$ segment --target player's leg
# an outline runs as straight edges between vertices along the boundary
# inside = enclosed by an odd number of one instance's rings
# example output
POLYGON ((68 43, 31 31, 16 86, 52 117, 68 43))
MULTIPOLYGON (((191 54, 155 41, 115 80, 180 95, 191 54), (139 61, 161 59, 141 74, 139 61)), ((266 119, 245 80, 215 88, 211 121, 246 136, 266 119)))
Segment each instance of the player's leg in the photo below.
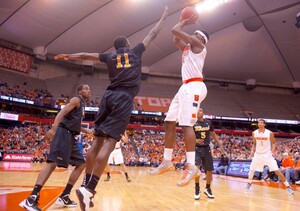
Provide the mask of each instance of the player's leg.
POLYGON ((113 138, 110 137, 106 139, 106 140, 103 144, 100 151, 97 156, 95 160, 94 168, 93 169, 93 173, 90 177, 90 179, 86 186, 80 188, 76 190, 76 194, 77 196, 82 210, 89 210, 91 199, 94 195, 95 193, 95 189, 104 170, 108 161, 108 157, 115 147, 117 140, 113 138))
POLYGON ((178 118, 179 126, 181 126, 183 130, 184 136, 184 140, 186 148, 187 162, 187 168, 185 171, 186 174, 183 175, 177 183, 178 186, 184 186, 188 184, 192 179, 200 175, 201 173, 195 165, 195 154, 196 136, 193 127, 197 120, 197 112, 201 102, 203 101, 206 96, 207 91, 205 84, 201 83, 191 83, 181 86, 179 92, 179 107, 178 118))
POLYGON ((169 108, 167 115, 165 119, 165 129, 166 127, 165 136, 165 146, 162 163, 156 168, 150 170, 150 174, 152 175, 156 175, 164 173, 175 169, 175 168, 171 161, 172 157, 173 149, 176 139, 176 122, 178 117, 179 107, 179 103, 178 92, 173 99, 169 108))
POLYGON ((110 167, 109 160, 105 168, 105 171, 107 175, 105 179, 103 180, 105 181, 109 181, 111 177, 110 174, 110 167))
POLYGON ((37 206, 40 194, 40 192, 43 186, 50 176, 54 170, 56 168, 57 164, 53 162, 50 163, 46 163, 42 170, 40 172, 33 190, 32 191, 32 192, 28 198, 23 200, 19 205, 21 207, 27 209, 25 210, 41 211, 41 209, 37 206))
POLYGON ((79 149, 78 145, 76 143, 75 138, 73 141, 72 154, 71 152, 70 164, 75 166, 69 177, 69 179, 65 188, 60 196, 56 201, 55 204, 60 207, 76 207, 77 203, 70 199, 70 194, 73 187, 77 181, 83 171, 85 167, 85 160, 83 156, 83 155, 79 149))
POLYGON ((196 138, 195 133, 192 127, 190 126, 182 126, 183 131, 184 135, 184 139, 186 148, 187 162, 184 174, 182 176, 177 183, 177 186, 184 186, 186 185, 193 179, 200 176, 201 172, 200 171, 195 164, 195 142, 196 138))
POLYGON ((35 187, 36 186, 40 186, 42 187, 46 182, 49 178, 52 173, 55 169, 57 165, 57 163, 55 162, 48 162, 50 163, 46 163, 44 167, 41 170, 37 179, 35 187))
POLYGON ((99 152, 97 154, 92 171, 93 173, 90 178, 91 178, 87 185, 76 190, 76 193, 79 200, 81 209, 86 210, 89 208, 90 198, 94 195, 95 189, 103 172, 108 161, 109 156, 114 149, 117 141, 121 139, 121 134, 124 134, 126 128, 129 122, 131 114, 133 103, 133 97, 128 93, 123 91, 115 90, 107 90, 105 94, 106 102, 104 107, 108 113, 105 118, 100 121, 96 120, 95 123, 97 122, 97 127, 94 134, 97 138, 94 142, 97 141, 102 140, 102 145, 99 152), (105 140, 100 137, 106 137, 105 140))
POLYGON ((255 154, 250 165, 250 169, 248 175, 248 181, 246 186, 244 190, 247 191, 251 188, 252 182, 254 175, 254 174, 257 169, 261 169, 262 172, 263 170, 264 162, 263 158, 259 155, 257 155, 255 154))
POLYGON ((102 147, 96 158, 95 163, 93 170, 93 175, 92 175, 90 180, 85 187, 87 188, 85 189, 91 190, 91 194, 94 191, 102 174, 107 164, 108 158, 110 154, 113 150, 115 147, 116 141, 117 143, 116 139, 110 137, 108 138, 107 138, 102 147))
POLYGON ((210 146, 206 146, 208 147, 202 147, 203 149, 203 166, 206 171, 206 185, 204 193, 207 197, 212 199, 215 198, 215 197, 212 192, 211 188, 212 178, 212 171, 214 170, 213 163, 213 159, 210 146))
POLYGON ((86 166, 85 173, 82 184, 81 186, 85 186, 90 180, 93 170, 94 165, 95 163, 96 157, 102 146, 105 140, 105 137, 95 137, 91 146, 89 150, 87 151, 86 156, 86 166))
POLYGON ((289 195, 293 195, 294 194, 294 190, 293 189, 290 185, 286 179, 286 178, 280 170, 279 172, 278 166, 274 158, 272 156, 272 160, 271 157, 267 164, 269 166, 270 170, 270 171, 274 171, 275 173, 280 179, 284 184, 286 187, 289 195))
MULTIPOLYGON (((195 178, 195 189, 194 198, 195 200, 199 200, 200 198, 200 175, 196 177, 195 178)), ((196 149, 195 164, 200 171, 201 162, 202 163, 201 159, 200 154, 197 149, 196 147, 196 149)))
POLYGON ((294 191, 292 187, 291 187, 286 179, 286 178, 281 171, 280 172, 276 161, 272 155, 270 153, 265 159, 265 164, 269 167, 270 171, 274 171, 275 173, 280 179, 284 184, 286 187, 289 195, 293 195, 294 193, 294 191))
POLYGON ((70 193, 74 185, 80 176, 83 171, 85 167, 85 164, 78 164, 73 170, 71 174, 70 175, 69 179, 65 188, 58 199, 56 200, 55 204, 60 207, 76 207, 77 205, 77 203, 70 199, 70 193))
POLYGON ((120 147, 119 149, 115 149, 114 152, 114 160, 116 165, 120 165, 122 172, 124 172, 124 174, 126 178, 127 182, 131 182, 131 181, 128 175, 127 169, 124 163, 124 158, 120 147))
MULTIPOLYGON (((200 198, 200 180, 201 174, 195 178, 195 191, 194 198, 195 200, 199 200, 200 198)), ((195 159, 195 164, 199 170, 200 170, 202 163, 201 149, 197 147, 196 146, 195 154, 196 152, 195 159)))
POLYGON ((199 179, 200 177, 201 176, 195 178, 195 189, 194 198, 195 200, 199 200, 200 198, 200 184, 199 179))
POLYGON ((102 115, 106 118, 99 118, 100 123, 96 120, 98 126, 95 130, 95 135, 97 138, 94 142, 102 139, 102 146, 96 155, 96 158, 94 162, 93 174, 90 181, 87 185, 91 190, 94 190, 99 179, 103 172, 108 161, 109 157, 111 153, 114 149, 117 141, 121 139, 121 134, 124 134, 126 128, 130 120, 131 113, 133 104, 133 99, 131 95, 124 91, 119 91, 107 90, 105 96, 106 99, 104 107, 108 114, 102 115), (105 141, 101 137, 106 137, 105 141))
POLYGON ((129 178, 127 169, 124 163, 125 162, 121 163, 120 162, 120 166, 125 175, 127 182, 131 182, 131 179, 129 178))
POLYGON ((106 119, 109 114, 109 112, 106 107, 107 102, 106 93, 103 98, 102 98, 100 103, 99 110, 95 119, 94 126, 94 133, 95 137, 90 148, 89 149, 86 154, 86 165, 85 174, 83 179, 82 186, 85 186, 90 180, 91 176, 93 172, 93 168, 95 163, 96 158, 99 152, 102 147, 104 142, 107 135, 103 132, 102 128, 102 124, 106 119))
POLYGON ((279 170, 274 171, 275 173, 280 179, 284 184, 286 187, 289 195, 293 195, 294 193, 294 191, 292 187, 290 186, 285 177, 279 170))
POLYGON ((109 156, 108 162, 105 168, 105 171, 107 175, 105 179, 103 180, 105 181, 109 181, 111 179, 110 170, 110 164, 114 164, 115 158, 115 151, 117 150, 113 150, 109 156))
POLYGON ((37 205, 39 198, 40 192, 43 186, 49 178, 52 173, 57 165, 67 168, 70 160, 71 154, 71 150, 70 145, 72 145, 72 141, 73 137, 66 129, 59 127, 56 132, 56 133, 51 142, 49 155, 48 156, 47 162, 40 172, 37 179, 33 190, 29 197, 21 202, 19 205, 20 206, 28 210, 40 210, 37 205))

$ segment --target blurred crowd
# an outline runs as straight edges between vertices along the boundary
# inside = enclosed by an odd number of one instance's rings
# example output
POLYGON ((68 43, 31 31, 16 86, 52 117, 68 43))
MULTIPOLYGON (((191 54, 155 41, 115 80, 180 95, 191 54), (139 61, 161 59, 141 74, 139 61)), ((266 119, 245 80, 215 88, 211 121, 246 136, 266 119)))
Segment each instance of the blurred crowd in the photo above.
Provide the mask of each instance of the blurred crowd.
MULTIPOLYGON (((45 162, 50 145, 43 140, 45 134, 50 128, 50 124, 43 124, 39 125, 33 124, 26 124, 25 126, 6 129, 0 129, 0 152, 13 153, 28 153, 34 155, 33 162, 45 162)), ((124 157, 124 164, 131 166, 150 166, 154 167, 159 165, 163 158, 164 140, 164 131, 140 129, 129 129, 129 142, 121 144, 124 157), (134 145, 136 145, 137 150, 134 149, 134 145)), ((293 182, 299 181, 300 165, 299 147, 300 138, 296 138, 288 140, 277 142, 277 152, 275 156, 278 161, 278 164, 283 173, 287 176, 288 181, 293 182)), ((220 134, 219 139, 227 153, 228 160, 246 160, 251 158, 249 157, 252 145, 252 137, 248 136, 238 135, 220 134)), ((178 169, 185 165, 186 160, 185 145, 183 141, 183 135, 181 131, 177 131, 177 138, 173 154, 173 163, 178 169)), ((85 154, 91 145, 94 137, 84 134, 80 134, 77 138, 78 144, 84 154, 85 154)), ((221 153, 218 146, 214 144, 211 146, 214 159, 221 159, 221 153)), ((276 180, 269 173, 267 167, 263 173, 256 176, 262 179, 276 180)))
POLYGON ((11 153, 32 154, 34 157, 33 162, 45 162, 49 149, 49 144, 43 140, 45 134, 50 128, 50 124, 35 125, 37 124, 27 124, 23 126, 5 129, 6 128, 0 128, 0 152, 5 153, 11 153))
POLYGON ((32 101, 34 101, 36 105, 54 105, 54 101, 55 101, 51 93, 46 90, 42 89, 27 89, 26 86, 26 82, 23 83, 23 88, 19 85, 9 85, 9 84, 5 82, 3 83, 4 82, 0 83, 0 95, 22 99, 26 99, 32 101))

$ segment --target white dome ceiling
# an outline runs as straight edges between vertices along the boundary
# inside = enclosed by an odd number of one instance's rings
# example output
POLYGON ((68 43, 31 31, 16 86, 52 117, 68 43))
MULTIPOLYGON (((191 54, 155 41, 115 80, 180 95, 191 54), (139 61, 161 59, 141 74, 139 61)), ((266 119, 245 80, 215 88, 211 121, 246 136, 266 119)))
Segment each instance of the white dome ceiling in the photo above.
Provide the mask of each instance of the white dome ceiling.
MULTIPOLYGON (((194 0, 62 0, 0 0, 0 38, 9 41, 34 49, 41 46, 45 47, 50 54, 86 52, 98 52, 111 51, 113 39, 117 36, 124 35, 128 37, 132 45, 142 41, 148 32, 161 16, 165 5, 169 5, 169 15, 160 33, 154 42, 149 47, 143 57, 143 66, 149 66, 149 75, 180 76, 181 54, 172 43, 171 29, 177 22, 183 7, 201 2, 194 0)), ((300 80, 300 30, 295 26, 297 13, 300 12, 300 0, 227 0, 227 3, 221 5, 211 12, 201 12, 198 24, 186 27, 186 31, 190 33, 197 29, 202 29, 210 33, 210 41, 207 46, 208 54, 204 68, 205 79, 220 80, 245 81, 249 79, 256 79, 257 83, 271 84, 292 87, 292 83, 300 80)))

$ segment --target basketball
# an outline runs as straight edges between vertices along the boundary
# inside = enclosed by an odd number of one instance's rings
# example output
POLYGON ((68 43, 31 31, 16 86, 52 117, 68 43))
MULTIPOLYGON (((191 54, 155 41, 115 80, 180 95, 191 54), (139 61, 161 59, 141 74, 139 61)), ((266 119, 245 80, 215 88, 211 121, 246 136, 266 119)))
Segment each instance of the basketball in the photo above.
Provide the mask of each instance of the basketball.
POLYGON ((198 18, 199 16, 199 14, 194 7, 190 6, 186 7, 183 9, 180 17, 180 21, 181 21, 191 18, 192 16, 196 17, 192 19, 187 21, 187 24, 194 24, 198 18))

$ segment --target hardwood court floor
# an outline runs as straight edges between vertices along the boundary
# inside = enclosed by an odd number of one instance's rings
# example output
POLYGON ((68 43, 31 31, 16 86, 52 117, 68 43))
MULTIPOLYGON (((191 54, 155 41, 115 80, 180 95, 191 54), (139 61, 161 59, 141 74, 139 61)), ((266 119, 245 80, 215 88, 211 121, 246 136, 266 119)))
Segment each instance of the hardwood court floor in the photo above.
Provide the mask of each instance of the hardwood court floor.
MULTIPOLYGON (((97 193, 94 198, 95 207, 90 209, 93 211, 99 210, 108 211, 136 211, 177 210, 184 211, 199 210, 203 211, 208 210, 216 210, 220 211, 227 210, 254 211, 263 210, 282 211, 289 210, 294 211, 299 210, 300 204, 300 186, 293 186, 295 190, 295 196, 288 196, 287 192, 282 185, 277 183, 255 182, 252 186, 251 190, 246 194, 243 190, 246 184, 246 179, 214 175, 213 179, 212 190, 216 199, 208 199, 203 193, 205 185, 205 181, 201 179, 201 199, 197 201, 193 199, 194 193, 194 186, 193 182, 185 187, 177 187, 176 183, 180 176, 180 172, 176 171, 156 176, 147 175, 150 168, 144 167, 128 167, 128 172, 132 182, 128 183, 125 179, 124 175, 120 173, 119 167, 114 166, 112 169, 111 180, 107 182, 102 181, 106 176, 101 177, 97 189, 97 193)), ((27 197, 31 192, 36 180, 39 170, 43 164, 17 163, 0 162, 0 211, 16 211, 23 210, 18 205, 20 201, 27 197)), ((58 208, 54 203, 56 199, 64 188, 71 170, 57 169, 51 176, 43 189, 42 188, 39 207, 44 210, 57 211, 72 211, 81 210, 78 208, 58 208)), ((71 198, 77 202, 75 192, 75 188, 79 187, 82 180, 82 175, 71 192, 71 198)))

